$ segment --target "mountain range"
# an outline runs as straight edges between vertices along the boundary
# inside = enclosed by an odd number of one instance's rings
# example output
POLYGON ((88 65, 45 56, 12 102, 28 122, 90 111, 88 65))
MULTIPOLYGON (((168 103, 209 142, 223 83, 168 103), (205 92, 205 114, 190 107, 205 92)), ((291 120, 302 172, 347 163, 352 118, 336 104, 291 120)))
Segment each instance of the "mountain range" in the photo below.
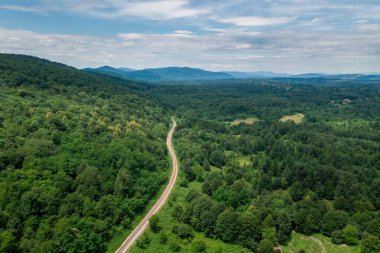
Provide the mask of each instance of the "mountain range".
POLYGON ((241 72, 237 71, 215 72, 196 68, 184 67, 175 67, 151 68, 139 70, 130 68, 115 68, 108 66, 104 66, 97 68, 88 68, 82 69, 82 71, 89 72, 93 72, 126 79, 148 81, 184 81, 207 80, 238 79, 246 79, 255 78, 260 79, 275 78, 308 79, 337 79, 360 80, 380 80, 380 74, 376 73, 366 74, 334 74, 312 73, 308 73, 295 75, 284 73, 277 73, 269 71, 241 72))

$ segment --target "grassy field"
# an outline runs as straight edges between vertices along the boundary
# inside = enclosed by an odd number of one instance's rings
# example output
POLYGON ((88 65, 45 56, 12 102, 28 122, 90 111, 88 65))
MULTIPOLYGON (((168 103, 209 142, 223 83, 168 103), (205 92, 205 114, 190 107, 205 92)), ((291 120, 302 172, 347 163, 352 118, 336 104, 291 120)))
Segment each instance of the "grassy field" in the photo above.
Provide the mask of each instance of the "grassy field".
POLYGON ((256 118, 248 118, 246 119, 236 119, 232 122, 229 123, 232 125, 239 125, 241 123, 249 124, 253 124, 259 120, 256 118))
POLYGON ((302 249, 306 251, 306 253, 360 253, 360 247, 358 246, 336 245, 331 242, 331 239, 324 236, 320 234, 316 234, 311 236, 307 236, 293 232, 292 239, 287 246, 282 246, 283 253, 296 253, 302 249))
POLYGON ((154 233, 149 229, 144 233, 144 236, 148 236, 150 240, 149 245, 145 248, 140 248, 135 245, 130 252, 133 253, 155 253, 174 252, 173 245, 176 245, 180 247, 180 252, 193 252, 193 243, 197 241, 203 241, 206 245, 206 252, 235 253, 251 252, 238 245, 227 244, 219 240, 207 238, 201 233, 194 232, 194 237, 192 241, 178 239, 172 232, 172 228, 175 223, 172 218, 171 214, 174 208, 174 203, 183 203, 187 194, 190 189, 201 189, 201 183, 195 182, 189 183, 188 187, 182 187, 178 185, 183 175, 181 175, 172 195, 171 196, 168 203, 165 206, 157 215, 160 221, 159 223, 162 229, 160 233, 154 233), (161 232, 167 235, 168 240, 164 245, 159 242, 161 232))
POLYGON ((293 121, 293 122, 298 124, 302 122, 304 118, 304 114, 300 113, 293 115, 286 115, 281 118, 280 121, 284 122, 289 121, 293 121))

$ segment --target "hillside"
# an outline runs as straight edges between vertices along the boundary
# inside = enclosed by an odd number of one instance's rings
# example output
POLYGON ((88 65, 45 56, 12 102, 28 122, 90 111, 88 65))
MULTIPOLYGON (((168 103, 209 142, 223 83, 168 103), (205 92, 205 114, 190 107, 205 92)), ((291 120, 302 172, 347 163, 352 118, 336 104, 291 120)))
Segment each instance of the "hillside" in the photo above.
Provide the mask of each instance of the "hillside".
POLYGON ((116 236, 124 235, 137 215, 144 211, 149 201, 157 195, 161 185, 165 184, 169 166, 165 149, 165 137, 168 127, 169 119, 159 106, 143 97, 142 91, 148 87, 137 83, 84 73, 74 68, 29 56, 0 54, 0 232, 1 252, 105 252, 109 241, 116 236))

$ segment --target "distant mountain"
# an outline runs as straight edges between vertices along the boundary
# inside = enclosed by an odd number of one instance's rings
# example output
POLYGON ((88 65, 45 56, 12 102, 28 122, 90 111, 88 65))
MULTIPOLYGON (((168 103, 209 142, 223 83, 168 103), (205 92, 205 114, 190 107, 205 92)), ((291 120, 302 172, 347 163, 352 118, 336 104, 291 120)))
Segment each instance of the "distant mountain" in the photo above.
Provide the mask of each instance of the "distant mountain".
POLYGON ((312 73, 305 73, 307 74, 302 74, 290 76, 287 78, 291 78, 310 79, 332 79, 351 80, 361 80, 365 81, 376 80, 380 80, 380 75, 374 74, 330 74, 312 73))
POLYGON ((328 75, 323 74, 319 73, 306 73, 304 74, 292 75, 289 77, 294 78, 302 78, 306 79, 311 78, 324 78, 328 76, 328 75))
POLYGON ((93 69, 89 68, 83 69, 83 71, 90 72, 94 72, 108 75, 117 76, 123 78, 138 80, 151 81, 178 81, 183 80, 187 81, 192 80, 207 80, 230 79, 235 77, 225 72, 213 72, 195 68, 183 67, 177 67, 155 68, 139 70, 135 70, 127 68, 121 68, 117 69, 107 66, 103 67, 93 69))
POLYGON ((250 72, 246 72, 228 71, 230 72, 225 72, 230 74, 236 78, 280 78, 292 76, 290 74, 282 73, 277 73, 270 71, 262 71, 250 72))
POLYGON ((137 69, 128 68, 124 67, 120 68, 117 69, 119 70, 126 71, 127 72, 136 71, 137 69))
POLYGON ((277 73, 269 71, 243 72, 236 71, 220 72, 213 72, 195 68, 185 67, 176 67, 154 68, 139 70, 128 68, 115 68, 107 66, 96 68, 90 68, 82 69, 82 71, 89 72, 93 72, 126 79, 149 81, 184 81, 207 80, 236 79, 263 79, 280 78, 303 79, 331 79, 354 80, 380 80, 380 75, 376 74, 333 74, 313 73, 309 73, 294 75, 283 73, 277 73))
POLYGON ((118 69, 108 66, 102 66, 104 67, 94 68, 88 68, 82 69, 82 71, 89 72, 91 72, 103 74, 111 76, 113 76, 127 79, 128 78, 127 73, 128 71, 122 69, 118 69))

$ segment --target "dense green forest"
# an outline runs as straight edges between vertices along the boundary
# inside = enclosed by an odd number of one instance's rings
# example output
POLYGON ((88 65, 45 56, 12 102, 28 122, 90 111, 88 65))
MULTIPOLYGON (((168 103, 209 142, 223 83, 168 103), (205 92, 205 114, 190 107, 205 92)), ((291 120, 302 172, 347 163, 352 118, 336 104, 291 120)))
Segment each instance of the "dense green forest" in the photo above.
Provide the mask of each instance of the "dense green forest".
MULTIPOLYGON (((219 239, 226 243, 238 244, 249 250, 262 253, 271 252, 274 246, 288 244, 291 240, 292 230, 305 235, 322 234, 331 238, 333 243, 360 247, 363 253, 380 252, 380 170, 380 85, 376 83, 327 80, 246 80, 240 81, 210 82, 195 86, 156 87, 151 93, 165 108, 175 110, 181 118, 175 138, 177 151, 182 164, 183 178, 179 192, 184 192, 182 200, 173 200, 167 211, 172 213, 170 219, 162 214, 163 233, 173 239, 167 243, 167 250, 199 251, 207 250, 207 244, 198 240, 193 241, 194 231, 210 238, 219 239), (284 122, 278 121, 285 115, 291 115, 301 113, 306 116, 300 124, 289 121, 284 122), (254 118, 253 123, 230 124, 234 119, 254 118), (171 227, 164 226, 163 222, 172 223, 171 227), (197 247, 203 243, 204 247, 197 247)), ((155 234, 148 232, 146 236, 153 238, 150 247, 141 243, 142 252, 153 252, 157 250, 155 234)), ((160 244, 162 234, 157 237, 160 244)), ((224 251, 222 245, 218 251, 224 251)))
POLYGON ((67 66, 32 57, 0 54, 0 252, 110 252, 110 243, 116 236, 124 236, 169 179, 169 165, 165 142, 171 116, 176 115, 178 125, 174 138, 176 151, 181 164, 179 181, 170 200, 163 210, 150 221, 150 227, 131 252, 272 252, 274 246, 289 247, 290 252, 326 252, 319 248, 295 248, 293 235, 330 238, 333 244, 340 245, 338 252, 328 248, 327 252, 380 253, 380 84, 375 81, 362 81, 323 79, 287 79, 203 81, 193 85, 152 85, 83 72, 67 66), (285 119, 295 119, 295 115, 301 115, 296 123, 285 119))
POLYGON ((146 99, 142 93, 146 85, 83 73, 73 68, 32 57, 9 55, 0 55, 0 252, 104 252, 110 239, 128 229, 136 216, 145 210, 147 203, 156 196, 162 185, 166 183, 169 167, 165 144, 165 138, 169 122, 162 109, 152 102, 146 99))

